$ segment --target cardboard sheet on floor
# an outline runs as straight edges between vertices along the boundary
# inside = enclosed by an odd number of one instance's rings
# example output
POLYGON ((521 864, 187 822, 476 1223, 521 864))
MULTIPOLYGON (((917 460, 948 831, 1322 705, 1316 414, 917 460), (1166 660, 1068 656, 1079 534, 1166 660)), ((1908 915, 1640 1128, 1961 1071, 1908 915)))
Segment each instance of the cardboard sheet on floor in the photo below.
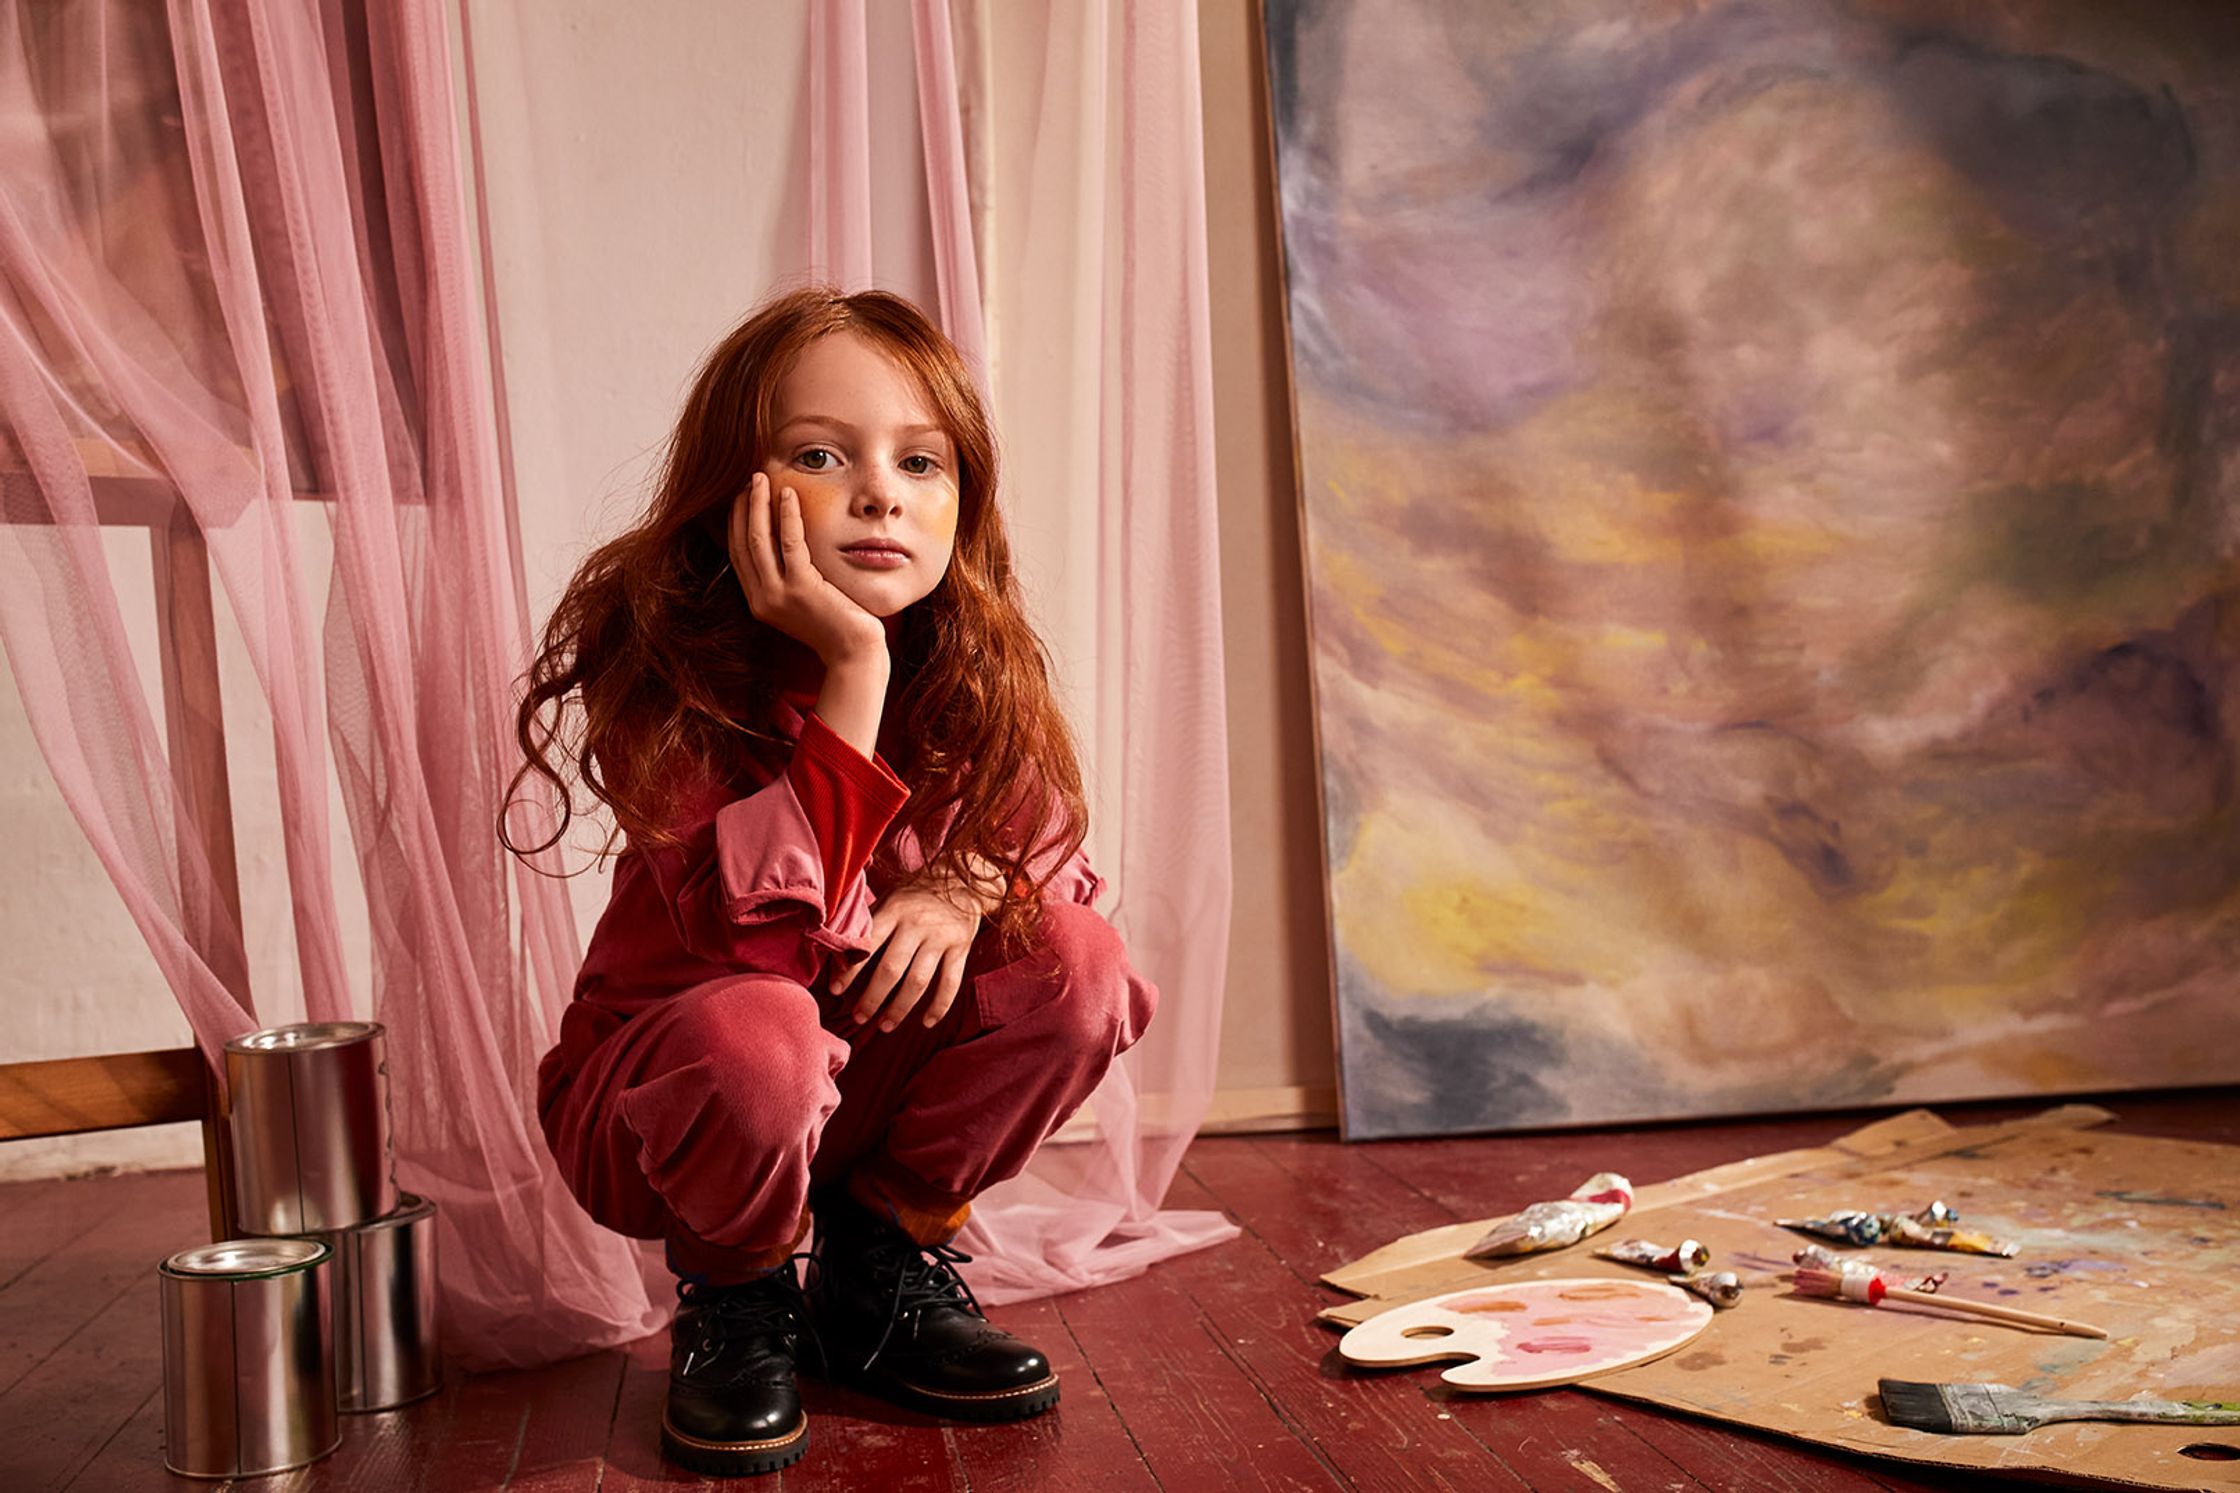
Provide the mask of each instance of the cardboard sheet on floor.
POLYGON ((1745 1298, 1679 1354, 1579 1386, 1864 1454, 2007 1474, 2153 1488, 2240 1490, 2240 1460, 2203 1460, 2200 1447, 2240 1449, 2235 1430, 2085 1422, 2054 1424, 2019 1437, 1941 1436, 1885 1423, 1874 1394, 1879 1377, 1941 1382, 2002 1382, 2037 1394, 2115 1400, 2146 1392, 2177 1399, 2240 1399, 2240 1147, 2095 1132, 2112 1115, 2094 1106, 2069 1105, 2014 1123, 1956 1129, 1924 1110, 1894 1116, 1820 1147, 1752 1158, 1640 1189, 1633 1212, 1604 1235, 1546 1254, 1475 1263, 1460 1256, 1495 1220, 1474 1220, 1406 1237, 1323 1277, 1362 1298, 1327 1309, 1322 1319, 1345 1328, 1404 1302, 1491 1281, 1593 1275, 1642 1279, 1642 1274, 1590 1254, 1612 1238, 1699 1239, 1749 1284, 1745 1298), (2107 1342, 2015 1329, 1913 1307, 1867 1307, 1795 1295, 1783 1277, 1804 1237, 1772 1222, 1850 1207, 1909 1212, 1935 1197, 1950 1203, 1967 1223, 2022 1246, 2014 1259, 1890 1248, 1857 1252, 1910 1273, 1949 1270, 1945 1293, 2094 1323, 2110 1330, 2107 1342))

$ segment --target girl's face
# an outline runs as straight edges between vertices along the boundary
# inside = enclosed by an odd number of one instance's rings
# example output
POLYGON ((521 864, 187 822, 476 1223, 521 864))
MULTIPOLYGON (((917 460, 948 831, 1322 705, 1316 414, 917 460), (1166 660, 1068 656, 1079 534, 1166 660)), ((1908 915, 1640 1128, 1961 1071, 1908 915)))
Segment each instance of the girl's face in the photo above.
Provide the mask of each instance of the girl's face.
POLYGON ((933 593, 952 559, 959 514, 959 484, 954 447, 917 378, 878 347, 853 332, 841 331, 809 345, 775 391, 770 447, 763 466, 774 495, 797 492, 811 560, 827 580, 875 617, 890 618, 933 593))

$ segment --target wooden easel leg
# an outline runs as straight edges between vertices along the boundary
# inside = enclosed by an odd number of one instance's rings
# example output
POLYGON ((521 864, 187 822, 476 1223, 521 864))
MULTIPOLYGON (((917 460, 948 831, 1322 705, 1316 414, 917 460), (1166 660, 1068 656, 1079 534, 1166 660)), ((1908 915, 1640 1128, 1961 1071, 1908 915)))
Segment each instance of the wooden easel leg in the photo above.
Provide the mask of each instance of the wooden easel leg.
POLYGON ((212 1242, 234 1238, 235 1194, 234 1165, 229 1126, 222 1086, 205 1066, 206 1102, 201 1127, 212 1242))

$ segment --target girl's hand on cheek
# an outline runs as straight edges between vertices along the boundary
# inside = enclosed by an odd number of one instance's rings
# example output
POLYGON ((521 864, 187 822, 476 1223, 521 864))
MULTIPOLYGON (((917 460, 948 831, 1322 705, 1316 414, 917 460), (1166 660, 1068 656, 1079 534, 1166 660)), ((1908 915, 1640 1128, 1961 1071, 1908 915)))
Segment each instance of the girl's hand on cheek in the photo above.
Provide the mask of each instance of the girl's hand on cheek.
MULTIPOLYGON (((901 888, 880 901, 873 911, 870 941, 878 952, 866 975, 852 1012, 856 1025, 877 1019, 881 1031, 893 1031, 916 1010, 924 1026, 935 1026, 946 1016, 960 991, 965 965, 982 919, 979 912, 951 893, 931 886, 901 888)), ((835 995, 847 989, 853 977, 845 968, 832 977, 829 988, 835 995)))
POLYGON ((886 641, 883 623, 823 577, 810 556, 797 493, 786 487, 773 500, 769 476, 758 472, 733 504, 727 548, 751 614, 811 648, 827 667, 885 651, 886 641))

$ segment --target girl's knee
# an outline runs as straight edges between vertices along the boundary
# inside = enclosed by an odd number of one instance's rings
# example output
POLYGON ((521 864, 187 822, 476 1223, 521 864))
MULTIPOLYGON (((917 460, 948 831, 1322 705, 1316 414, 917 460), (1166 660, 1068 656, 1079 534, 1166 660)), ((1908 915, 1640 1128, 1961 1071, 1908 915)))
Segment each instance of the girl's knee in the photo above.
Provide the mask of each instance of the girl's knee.
POLYGON ((718 1124, 732 1142, 778 1141, 812 1127, 837 1101, 834 1079, 845 1060, 847 1047, 822 1029, 814 997, 790 981, 760 980, 719 986, 674 997, 678 1008, 665 1013, 660 1043, 666 1062, 658 1076, 632 1087, 632 1107, 642 1114, 648 1107, 689 1112, 696 1124, 718 1124))
POLYGON ((1094 979, 1108 969, 1126 965, 1126 951, 1118 934, 1111 924, 1092 908, 1072 903, 1056 903, 1044 906, 1039 932, 1040 951, 1067 976, 1094 979))
POLYGON ((1109 922, 1091 908, 1069 903, 1046 906, 1041 931, 1044 957, 1053 964, 1063 993, 1056 1004, 1063 1008, 1061 1021, 1069 1036, 1082 1045, 1124 1050, 1137 1040, 1155 1012, 1157 990, 1133 969, 1122 941, 1109 922))

